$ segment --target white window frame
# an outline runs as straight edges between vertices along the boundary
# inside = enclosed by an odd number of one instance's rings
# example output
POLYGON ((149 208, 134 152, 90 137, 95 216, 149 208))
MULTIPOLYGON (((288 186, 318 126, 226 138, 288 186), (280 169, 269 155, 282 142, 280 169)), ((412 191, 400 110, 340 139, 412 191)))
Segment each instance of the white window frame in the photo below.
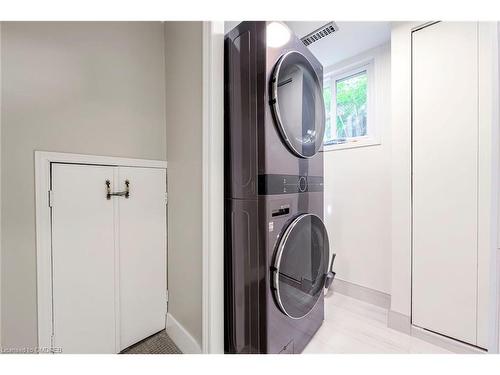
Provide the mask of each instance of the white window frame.
POLYGON ((338 69, 330 68, 325 69, 324 78, 324 88, 328 87, 332 87, 332 101, 329 115, 331 126, 336 126, 336 113, 337 109, 336 98, 336 82, 365 71, 367 75, 367 134, 364 136, 354 137, 349 139, 344 143, 328 145, 324 143, 323 151, 329 151, 377 145, 381 144, 376 122, 375 103, 375 81, 374 72, 375 58, 369 58, 347 66, 338 69))

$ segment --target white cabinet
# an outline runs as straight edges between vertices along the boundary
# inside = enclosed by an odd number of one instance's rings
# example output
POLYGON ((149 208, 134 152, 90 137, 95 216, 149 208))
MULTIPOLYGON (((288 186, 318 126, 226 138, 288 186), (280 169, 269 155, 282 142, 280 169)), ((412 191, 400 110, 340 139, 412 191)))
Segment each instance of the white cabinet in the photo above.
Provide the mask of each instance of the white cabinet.
POLYGON ((124 181, 130 181, 130 199, 119 199, 119 272, 120 350, 125 348, 164 328, 167 303, 166 288, 166 230, 167 226, 166 219, 165 191, 166 177, 165 171, 151 168, 119 168, 118 186, 120 190, 125 190, 124 181))
POLYGON ((109 167, 56 164, 52 168, 52 189, 53 193, 52 222, 52 248, 53 312, 54 348, 60 348, 65 353, 115 353, 115 250, 113 201, 106 200, 104 182, 113 177, 113 169, 109 167))
POLYGON ((65 353, 115 353, 163 329, 167 310, 166 271, 167 266, 166 251, 166 170, 161 168, 125 167, 51 163, 52 270, 52 295, 53 347, 65 353), (129 196, 108 196, 107 181, 111 192, 126 191, 125 181, 129 183, 129 196))
POLYGON ((479 251, 478 240, 478 202, 481 183, 479 172, 478 71, 478 24, 471 22, 440 22, 413 32, 412 49, 412 96, 413 220, 412 321, 414 325, 475 345, 485 347, 487 342, 486 322, 488 318, 487 304, 481 302, 488 297, 488 290, 478 284, 479 251))

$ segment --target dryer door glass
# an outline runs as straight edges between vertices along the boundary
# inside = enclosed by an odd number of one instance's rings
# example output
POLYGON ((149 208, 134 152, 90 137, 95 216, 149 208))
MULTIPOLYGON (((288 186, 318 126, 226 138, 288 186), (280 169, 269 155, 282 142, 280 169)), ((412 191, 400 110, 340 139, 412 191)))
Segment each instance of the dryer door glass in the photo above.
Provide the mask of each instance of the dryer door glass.
POLYGON ((328 266, 329 254, 329 244, 326 229, 321 219, 317 215, 306 214, 298 217, 288 226, 284 232, 276 253, 274 265, 275 271, 273 277, 276 300, 282 311, 291 318, 300 319, 309 313, 313 308, 322 294, 328 266))
POLYGON ((312 65, 305 56, 298 52, 292 50, 281 57, 276 65, 271 81, 271 102, 275 119, 279 130, 285 142, 292 152, 301 157, 311 157, 315 155, 322 145, 325 128, 325 110, 322 89, 322 84, 312 65))

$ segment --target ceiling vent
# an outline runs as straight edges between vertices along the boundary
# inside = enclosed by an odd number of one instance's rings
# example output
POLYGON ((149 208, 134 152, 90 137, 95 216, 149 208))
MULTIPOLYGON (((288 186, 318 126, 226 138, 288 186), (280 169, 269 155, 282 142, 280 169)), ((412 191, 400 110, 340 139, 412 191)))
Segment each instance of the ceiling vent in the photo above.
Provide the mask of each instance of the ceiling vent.
POLYGON ((332 34, 337 31, 338 31, 338 27, 335 22, 331 21, 333 22, 327 23, 327 24, 312 32, 302 38, 301 39, 305 46, 308 46, 315 42, 332 34))

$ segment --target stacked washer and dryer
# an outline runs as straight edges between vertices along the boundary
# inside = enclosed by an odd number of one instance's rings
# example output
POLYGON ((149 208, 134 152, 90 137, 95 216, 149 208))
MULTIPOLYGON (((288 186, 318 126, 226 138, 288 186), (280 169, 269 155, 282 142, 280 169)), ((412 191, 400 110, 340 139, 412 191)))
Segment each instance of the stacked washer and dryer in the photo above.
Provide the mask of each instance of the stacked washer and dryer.
POLYGON ((332 269, 334 256, 330 262, 328 235, 323 222, 323 156, 321 151, 325 124, 325 112, 322 92, 323 70, 320 63, 285 24, 274 22, 242 22, 225 36, 225 274, 225 353, 301 353, 324 320, 324 288, 329 286, 334 276, 332 269))

